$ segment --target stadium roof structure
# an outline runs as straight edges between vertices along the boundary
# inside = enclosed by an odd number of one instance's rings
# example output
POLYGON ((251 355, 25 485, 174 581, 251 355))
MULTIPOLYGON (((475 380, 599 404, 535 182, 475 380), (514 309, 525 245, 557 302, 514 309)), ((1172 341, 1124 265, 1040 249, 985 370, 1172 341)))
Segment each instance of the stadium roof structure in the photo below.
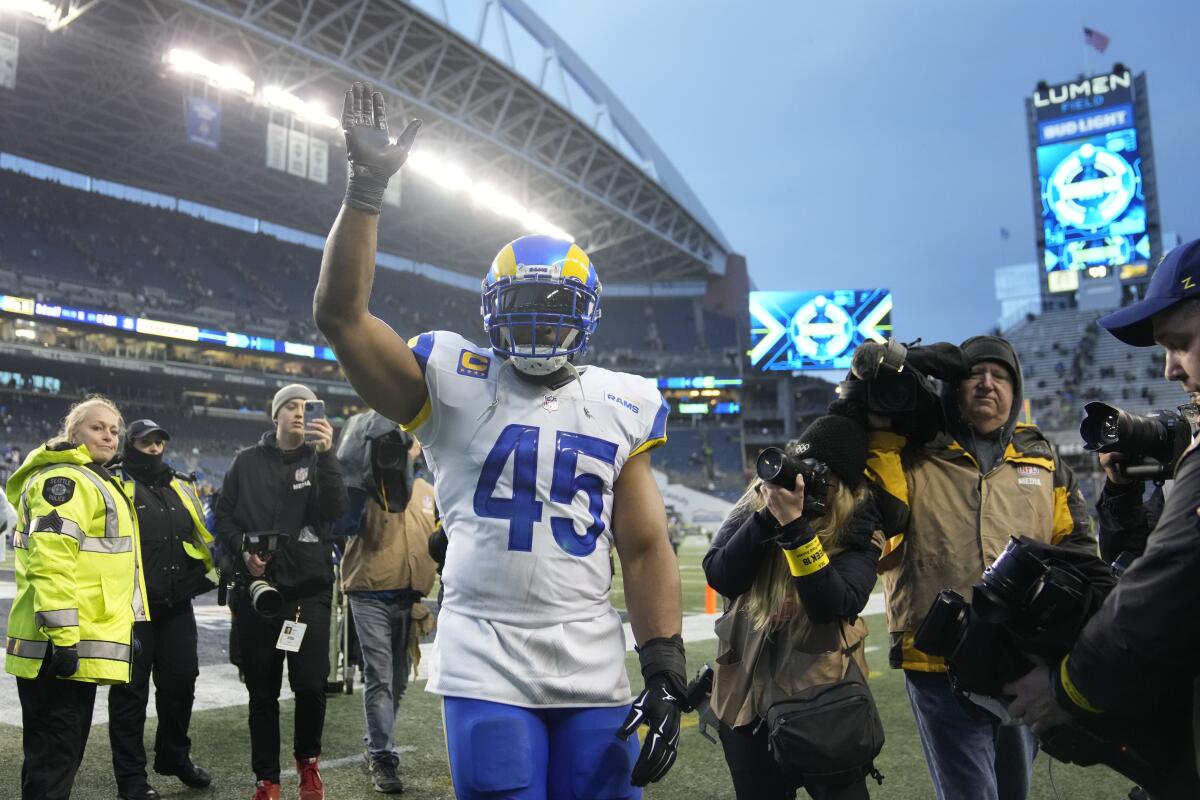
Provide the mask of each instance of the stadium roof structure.
MULTIPOLYGON (((730 246, 686 182, 633 116, 570 48, 520 0, 483 0, 475 39, 451 27, 443 1, 442 17, 400 0, 58 0, 59 19, 43 26, 25 18, 18 26, 20 57, 15 90, 0 89, 0 150, 103 179, 116 181, 316 233, 327 231, 344 191, 341 133, 263 102, 262 87, 280 87, 294 97, 317 98, 335 115, 350 81, 369 81, 386 94, 394 133, 402 120, 417 116, 425 121, 416 151, 445 155, 479 186, 495 187, 574 237, 593 257, 606 281, 637 283, 699 281, 723 273, 730 246), (322 184, 266 166, 268 122, 303 131, 328 143, 328 181, 322 184), (166 53, 184 47, 253 78, 257 89, 246 93, 168 70, 166 53), (219 148, 187 143, 187 98, 199 96, 220 107, 219 148), (540 84, 518 71, 508 35, 514 27, 543 52, 540 84), (587 96, 592 119, 542 88, 555 71, 587 96), (499 57, 482 46, 486 35, 503 42, 499 57)), ((480 276, 500 246, 528 229, 485 208, 473 191, 455 193, 431 178, 405 170, 401 209, 385 207, 380 247, 408 258, 480 276)))

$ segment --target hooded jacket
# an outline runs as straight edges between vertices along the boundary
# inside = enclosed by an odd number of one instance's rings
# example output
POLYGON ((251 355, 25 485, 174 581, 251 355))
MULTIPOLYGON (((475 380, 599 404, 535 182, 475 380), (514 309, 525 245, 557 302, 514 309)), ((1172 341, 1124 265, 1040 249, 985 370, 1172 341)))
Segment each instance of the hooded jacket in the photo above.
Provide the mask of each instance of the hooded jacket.
POLYGON ((16 593, 8 620, 5 671, 22 678, 36 678, 50 647, 77 647, 80 668, 68 679, 99 684, 126 683, 131 677, 133 622, 148 619, 144 600, 146 593, 141 571, 137 519, 133 511, 132 488, 94 462, 85 446, 41 447, 33 451, 7 483, 7 496, 19 512, 14 544, 16 555, 16 593))
POLYGON ((247 532, 280 531, 288 536, 268 561, 266 577, 287 596, 294 598, 310 594, 330 586, 333 582, 331 523, 348 510, 347 493, 338 461, 332 450, 319 454, 308 443, 288 452, 279 449, 274 430, 264 434, 258 444, 239 451, 225 476, 216 512, 216 532, 226 552, 232 554, 235 572, 245 574, 244 563, 241 556, 241 535, 247 532))
POLYGON ((1006 423, 989 437, 974 430, 958 408, 957 385, 947 385, 943 395, 949 430, 923 446, 908 447, 905 438, 889 431, 873 431, 868 440, 868 475, 899 503, 900 533, 890 536, 880 562, 891 638, 891 666, 924 671, 944 671, 944 661, 915 649, 913 635, 940 591, 950 588, 970 600, 971 588, 1014 536, 1022 535, 1053 544, 1080 547, 1094 555, 1097 549, 1082 494, 1072 470, 1060 460, 1050 442, 1036 426, 1016 422, 1023 401, 1020 362, 1007 341, 991 336, 967 339, 962 348, 972 366, 987 359, 1005 364, 1013 375, 1012 409, 1006 423))

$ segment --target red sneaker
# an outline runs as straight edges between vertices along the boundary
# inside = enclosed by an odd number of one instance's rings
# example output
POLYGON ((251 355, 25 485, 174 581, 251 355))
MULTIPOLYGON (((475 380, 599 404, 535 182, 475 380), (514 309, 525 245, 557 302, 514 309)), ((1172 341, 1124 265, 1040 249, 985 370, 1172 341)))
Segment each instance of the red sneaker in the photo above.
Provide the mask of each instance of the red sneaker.
POLYGON ((299 800, 324 800, 324 788, 318 765, 318 759, 314 757, 307 759, 297 759, 296 764, 297 772, 300 778, 299 795, 299 800))
POLYGON ((256 791, 250 800, 281 800, 281 785, 267 780, 261 780, 256 783, 256 791))

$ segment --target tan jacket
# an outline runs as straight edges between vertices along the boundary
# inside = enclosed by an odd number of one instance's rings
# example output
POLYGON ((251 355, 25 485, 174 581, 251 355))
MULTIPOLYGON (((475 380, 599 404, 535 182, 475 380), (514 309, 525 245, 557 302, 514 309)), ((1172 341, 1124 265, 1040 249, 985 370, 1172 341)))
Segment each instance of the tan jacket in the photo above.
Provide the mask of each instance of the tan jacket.
POLYGON ((871 432, 868 449, 868 475, 907 508, 904 532, 889 538, 879 568, 883 578, 889 625, 894 641, 892 665, 914 670, 944 671, 942 659, 918 651, 912 643, 914 633, 940 591, 951 588, 970 601, 972 587, 1015 535, 1050 543, 1080 546, 1095 552, 1096 546, 1082 496, 1072 470, 1059 460, 1048 440, 1034 425, 1017 424, 1000 464, 982 476, 974 458, 950 437, 944 436, 920 448, 905 449, 905 437, 886 431, 871 432))
POLYGON ((804 620, 781 631, 755 630, 753 620, 744 610, 748 595, 744 594, 738 597, 716 624, 718 644, 710 706, 719 720, 732 727, 747 725, 767 715, 763 694, 774 679, 778 685, 777 693, 793 694, 807 688, 840 680, 846 676, 852 658, 864 676, 868 675, 864 644, 867 633, 866 622, 860 618, 851 623, 833 623, 814 625, 804 620))
POLYGON ((436 527, 437 519, 433 488, 427 481, 419 478, 414 481, 412 495, 404 512, 390 513, 373 500, 367 499, 365 519, 361 532, 348 539, 342 564, 343 591, 372 591, 410 589, 426 596, 434 586, 437 566, 428 551, 429 537, 436 527))

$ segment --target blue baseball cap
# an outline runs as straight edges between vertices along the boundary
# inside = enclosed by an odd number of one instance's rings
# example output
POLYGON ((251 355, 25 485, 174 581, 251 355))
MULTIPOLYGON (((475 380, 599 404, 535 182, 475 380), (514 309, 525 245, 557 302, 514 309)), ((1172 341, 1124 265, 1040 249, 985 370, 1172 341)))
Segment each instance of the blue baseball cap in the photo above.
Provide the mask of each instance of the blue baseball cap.
POLYGON ((1137 302, 1098 319, 1098 323, 1118 339, 1132 346, 1145 347, 1154 345, 1152 317, 1171 308, 1186 299, 1200 298, 1200 238, 1178 246, 1169 252, 1161 261, 1154 273, 1144 298, 1137 302))

